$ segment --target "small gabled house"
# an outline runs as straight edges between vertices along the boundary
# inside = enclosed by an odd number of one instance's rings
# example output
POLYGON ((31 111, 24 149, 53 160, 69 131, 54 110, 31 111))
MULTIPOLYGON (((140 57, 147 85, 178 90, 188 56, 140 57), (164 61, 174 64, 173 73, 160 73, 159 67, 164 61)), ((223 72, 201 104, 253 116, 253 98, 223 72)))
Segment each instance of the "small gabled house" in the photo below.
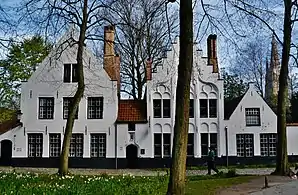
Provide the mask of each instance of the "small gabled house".
MULTIPOLYGON (((225 151, 220 155, 224 156, 228 156, 231 162, 234 162, 248 164, 274 162, 276 155, 277 133, 277 115, 260 95, 256 89, 254 83, 250 83, 248 89, 245 94, 230 101, 225 102, 225 146, 225 151)), ((289 126, 287 127, 288 143, 288 154, 291 156, 298 155, 298 147, 292 140, 298 138, 298 128, 295 129, 289 126)), ((297 156, 293 158, 297 158, 297 156)))

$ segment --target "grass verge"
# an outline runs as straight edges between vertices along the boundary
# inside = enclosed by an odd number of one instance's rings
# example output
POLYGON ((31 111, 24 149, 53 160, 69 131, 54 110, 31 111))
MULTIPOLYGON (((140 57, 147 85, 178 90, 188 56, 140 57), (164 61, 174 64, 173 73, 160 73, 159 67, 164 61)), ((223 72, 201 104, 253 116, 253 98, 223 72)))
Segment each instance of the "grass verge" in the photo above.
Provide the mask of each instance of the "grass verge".
MULTIPOLYGON (((139 195, 154 195, 165 194, 167 188, 168 178, 167 176, 148 177, 138 177, 126 175, 122 176, 110 176, 106 175, 94 176, 70 175, 71 176, 60 177, 56 175, 13 173, 0 173, 0 194, 3 195, 13 194, 26 195, 33 194, 37 195, 42 194, 52 195, 61 194, 94 195, 92 194, 101 195, 132 195, 130 194, 139 195)), ((222 175, 210 176, 191 176, 187 178, 186 192, 190 195, 195 194, 207 195, 212 194, 218 189, 232 185, 249 181, 253 177, 249 176, 241 176, 239 177, 235 175, 221 174, 222 175)))
POLYGON ((228 178, 226 177, 222 177, 212 176, 208 178, 207 176, 205 177, 199 178, 201 177, 193 176, 195 177, 187 182, 186 191, 186 195, 195 195, 199 194, 204 195, 214 195, 216 191, 222 188, 226 188, 235 185, 248 182, 252 179, 253 179, 257 176, 237 176, 228 178))

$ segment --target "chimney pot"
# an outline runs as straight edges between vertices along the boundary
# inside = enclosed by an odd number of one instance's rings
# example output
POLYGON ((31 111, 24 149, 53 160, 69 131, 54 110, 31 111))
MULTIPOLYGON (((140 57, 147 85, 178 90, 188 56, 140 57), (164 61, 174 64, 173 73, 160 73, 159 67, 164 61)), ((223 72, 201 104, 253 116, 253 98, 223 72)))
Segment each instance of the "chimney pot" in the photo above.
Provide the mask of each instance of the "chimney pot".
POLYGON ((217 52, 217 46, 216 42, 217 36, 216 34, 212 34, 208 36, 207 40, 207 44, 208 60, 208 65, 212 65, 213 67, 213 73, 218 73, 218 69, 217 52))
POLYGON ((146 64, 146 80, 152 80, 152 60, 151 59, 147 59, 146 64))

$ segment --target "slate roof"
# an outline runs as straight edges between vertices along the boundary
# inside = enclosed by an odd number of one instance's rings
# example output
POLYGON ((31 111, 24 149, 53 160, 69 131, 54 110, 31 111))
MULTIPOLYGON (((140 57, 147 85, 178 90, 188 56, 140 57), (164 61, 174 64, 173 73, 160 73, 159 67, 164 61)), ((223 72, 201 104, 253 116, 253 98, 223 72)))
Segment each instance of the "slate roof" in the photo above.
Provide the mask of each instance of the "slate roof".
POLYGON ((127 123, 131 122, 138 123, 146 123, 147 121, 147 110, 146 101, 142 100, 119 100, 118 113, 117 123, 127 123))
POLYGON ((225 100, 224 103, 224 119, 227 120, 228 120, 238 105, 241 101, 245 94, 243 95, 238 97, 231 100, 225 100))

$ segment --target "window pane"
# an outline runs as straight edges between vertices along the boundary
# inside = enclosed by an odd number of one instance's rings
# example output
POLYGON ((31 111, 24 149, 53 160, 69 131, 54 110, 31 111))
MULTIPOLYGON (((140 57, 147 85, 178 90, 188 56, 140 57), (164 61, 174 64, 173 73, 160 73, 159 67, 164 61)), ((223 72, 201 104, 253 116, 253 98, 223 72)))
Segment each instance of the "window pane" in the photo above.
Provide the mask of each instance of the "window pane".
POLYGON ((163 102, 163 118, 170 118, 171 116, 171 112, 170 99, 164 99, 163 102))
POLYGON ((164 133, 163 136, 163 145, 164 155, 165 157, 169 157, 171 154, 171 134, 169 133, 164 133))
POLYGON ((189 118, 194 118, 194 100, 192 99, 190 99, 189 108, 189 118))
POLYGON ((277 134, 273 133, 275 134, 267 133, 263 133, 265 134, 260 134, 260 144, 261 156, 276 156, 276 142, 277 134))
POLYGON ((210 133, 210 147, 213 147, 215 152, 215 155, 217 155, 217 133, 210 133))
POLYGON ((240 157, 252 157, 254 155, 253 146, 254 143, 253 138, 253 134, 238 134, 236 135, 237 145, 237 156, 240 157))
POLYGON ((159 100, 155 99, 154 101, 153 99, 153 106, 154 114, 154 118, 161 118, 161 100, 159 100))
POLYGON ((40 97, 39 100, 39 119, 53 119, 54 117, 54 98, 52 97, 40 97))
POLYGON ((78 82, 77 71, 78 71, 77 66, 77 64, 72 64, 72 82, 78 82))
POLYGON ((200 99, 200 117, 203 118, 207 118, 208 116, 207 101, 207 99, 200 99))
POLYGON ((154 133, 154 156, 157 157, 161 157, 161 134, 159 133, 154 133))
POLYGON ((246 125, 249 126, 260 126, 260 109, 258 108, 247 108, 245 109, 246 117, 246 125))
POLYGON ((28 135, 28 157, 42 157, 43 149, 43 134, 37 133, 31 133, 29 134, 28 135))
POLYGON ((106 134, 91 134, 91 138, 90 147, 91 157, 106 157, 106 134))
POLYGON ((72 157, 83 157, 83 134, 72 134, 72 136, 69 151, 70 149, 69 153, 69 156, 72 157))
POLYGON ((204 156, 208 155, 208 133, 201 133, 201 155, 204 156))
MULTIPOLYGON (((70 107, 73 101, 73 97, 64 97, 63 100, 63 119, 67 119, 69 115, 70 107)), ((75 119, 78 119, 78 108, 77 108, 75 116, 75 119)))
POLYGON ((51 133, 50 135, 49 133, 49 137, 50 153, 50 157, 58 157, 60 156, 61 144, 61 136, 58 132, 57 134, 55 133, 51 133))
POLYGON ((88 114, 87 118, 90 119, 102 119, 103 117, 103 97, 88 97, 88 114))
POLYGON ((187 156, 193 156, 194 154, 194 135, 193 133, 189 133, 188 136, 187 152, 187 156))
POLYGON ((71 64, 64 64, 64 82, 69 83, 70 82, 71 74, 71 64))
POLYGON ((217 116, 217 100, 215 99, 210 99, 209 102, 209 117, 212 118, 216 118, 217 116))

